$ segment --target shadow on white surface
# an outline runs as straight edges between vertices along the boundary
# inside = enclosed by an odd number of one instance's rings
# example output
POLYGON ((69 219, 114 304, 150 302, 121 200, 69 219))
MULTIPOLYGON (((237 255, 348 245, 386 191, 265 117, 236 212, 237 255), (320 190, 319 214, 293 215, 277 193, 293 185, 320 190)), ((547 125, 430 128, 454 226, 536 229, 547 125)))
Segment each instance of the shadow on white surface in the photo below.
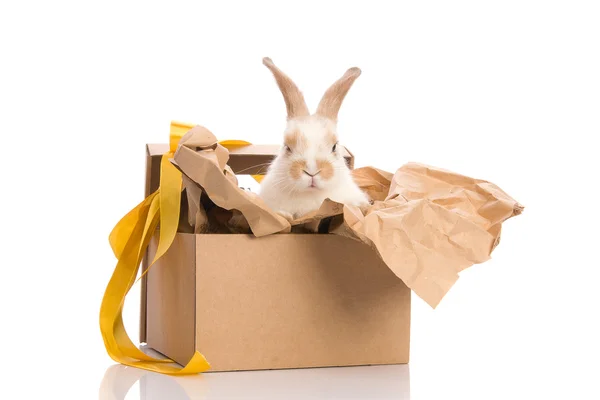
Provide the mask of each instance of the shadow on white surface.
POLYGON ((137 399, 134 394, 135 390, 131 390, 139 381, 139 400, 237 399, 351 399, 410 399, 409 365, 370 366, 281 370, 232 372, 218 373, 206 373, 196 376, 174 377, 146 371, 121 365, 113 365, 107 369, 100 386, 99 400, 112 400, 137 399))

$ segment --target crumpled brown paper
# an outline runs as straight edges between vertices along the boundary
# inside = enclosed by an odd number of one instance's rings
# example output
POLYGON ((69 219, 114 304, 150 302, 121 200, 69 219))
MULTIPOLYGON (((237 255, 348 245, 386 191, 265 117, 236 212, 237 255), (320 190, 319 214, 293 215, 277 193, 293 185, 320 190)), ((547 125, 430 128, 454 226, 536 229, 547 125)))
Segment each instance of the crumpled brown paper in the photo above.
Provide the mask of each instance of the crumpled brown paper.
POLYGON ((369 167, 352 170, 356 181, 374 202, 366 210, 326 200, 318 210, 291 222, 274 212, 255 194, 238 188, 236 177, 227 165, 229 153, 207 129, 197 126, 183 137, 172 161, 184 174, 184 183, 188 196, 190 225, 205 224, 207 217, 200 200, 204 193, 219 209, 236 211, 237 224, 243 228, 243 223, 257 237, 271 234, 292 232, 301 226, 304 231, 321 232, 342 235, 365 243, 372 247, 392 271, 412 290, 432 307, 436 307, 458 278, 458 273, 471 265, 487 261, 499 241, 502 222, 522 212, 523 207, 494 184, 414 162, 404 165, 394 174, 369 167))

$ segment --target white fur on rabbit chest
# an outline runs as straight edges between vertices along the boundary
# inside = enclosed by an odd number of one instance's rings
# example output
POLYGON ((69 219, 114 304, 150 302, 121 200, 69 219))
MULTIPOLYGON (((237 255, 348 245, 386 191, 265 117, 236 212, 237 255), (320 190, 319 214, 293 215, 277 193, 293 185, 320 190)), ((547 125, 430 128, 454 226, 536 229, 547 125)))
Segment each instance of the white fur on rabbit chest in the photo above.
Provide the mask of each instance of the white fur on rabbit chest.
POLYGON ((369 203, 366 196, 356 185, 348 172, 346 179, 340 176, 336 178, 337 184, 332 185, 326 189, 317 189, 309 191, 299 192, 288 192, 279 190, 269 182, 275 176, 266 176, 261 185, 260 192, 260 196, 270 208, 277 212, 285 214, 290 214, 292 217, 297 218, 319 208, 325 199, 329 199, 344 204, 359 206, 363 206, 369 203))

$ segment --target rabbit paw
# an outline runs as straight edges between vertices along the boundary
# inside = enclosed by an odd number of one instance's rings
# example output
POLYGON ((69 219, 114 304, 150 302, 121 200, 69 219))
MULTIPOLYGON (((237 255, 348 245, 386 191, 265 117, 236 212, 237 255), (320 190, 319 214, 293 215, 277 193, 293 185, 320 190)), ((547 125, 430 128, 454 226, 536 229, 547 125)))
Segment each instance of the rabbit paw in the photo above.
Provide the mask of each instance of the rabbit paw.
POLYGON ((291 223, 294 219, 294 217, 292 214, 285 211, 278 211, 277 214, 281 216, 287 220, 287 221, 291 223))
POLYGON ((357 205, 360 210, 362 214, 366 216, 374 203, 374 201, 372 200, 369 200, 361 202, 357 205))

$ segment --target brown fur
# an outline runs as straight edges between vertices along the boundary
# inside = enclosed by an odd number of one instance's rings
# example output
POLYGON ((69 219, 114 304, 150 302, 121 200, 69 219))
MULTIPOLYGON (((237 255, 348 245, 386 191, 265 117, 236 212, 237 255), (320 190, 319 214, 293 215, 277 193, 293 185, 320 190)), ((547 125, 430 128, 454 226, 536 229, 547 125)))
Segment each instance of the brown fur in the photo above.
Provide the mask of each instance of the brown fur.
POLYGON ((290 170, 290 175, 291 175, 293 179, 300 179, 301 175, 303 174, 303 170, 307 167, 306 161, 302 160, 298 160, 293 162, 291 167, 290 170))
POLYGON ((360 75, 362 71, 358 68, 354 67, 347 70, 345 74, 332 85, 325 93, 317 108, 316 114, 330 119, 333 121, 337 122, 338 113, 342 103, 347 93, 354 82, 360 75))
POLYGON ((309 116, 309 112, 306 104, 303 95, 294 82, 276 66, 270 58, 266 57, 263 59, 263 63, 273 74, 283 96, 286 104, 288 119, 309 116))
POLYGON ((305 137, 298 131, 294 131, 289 133, 285 135, 284 140, 284 144, 293 150, 301 151, 306 148, 307 145, 305 137))
POLYGON ((330 145, 332 147, 338 142, 338 138, 336 134, 330 131, 328 131, 326 135, 326 143, 330 145))
POLYGON ((334 171, 333 166, 329 161, 325 160, 317 160, 317 167, 320 172, 321 173, 319 173, 322 179, 327 180, 332 178, 334 171))

